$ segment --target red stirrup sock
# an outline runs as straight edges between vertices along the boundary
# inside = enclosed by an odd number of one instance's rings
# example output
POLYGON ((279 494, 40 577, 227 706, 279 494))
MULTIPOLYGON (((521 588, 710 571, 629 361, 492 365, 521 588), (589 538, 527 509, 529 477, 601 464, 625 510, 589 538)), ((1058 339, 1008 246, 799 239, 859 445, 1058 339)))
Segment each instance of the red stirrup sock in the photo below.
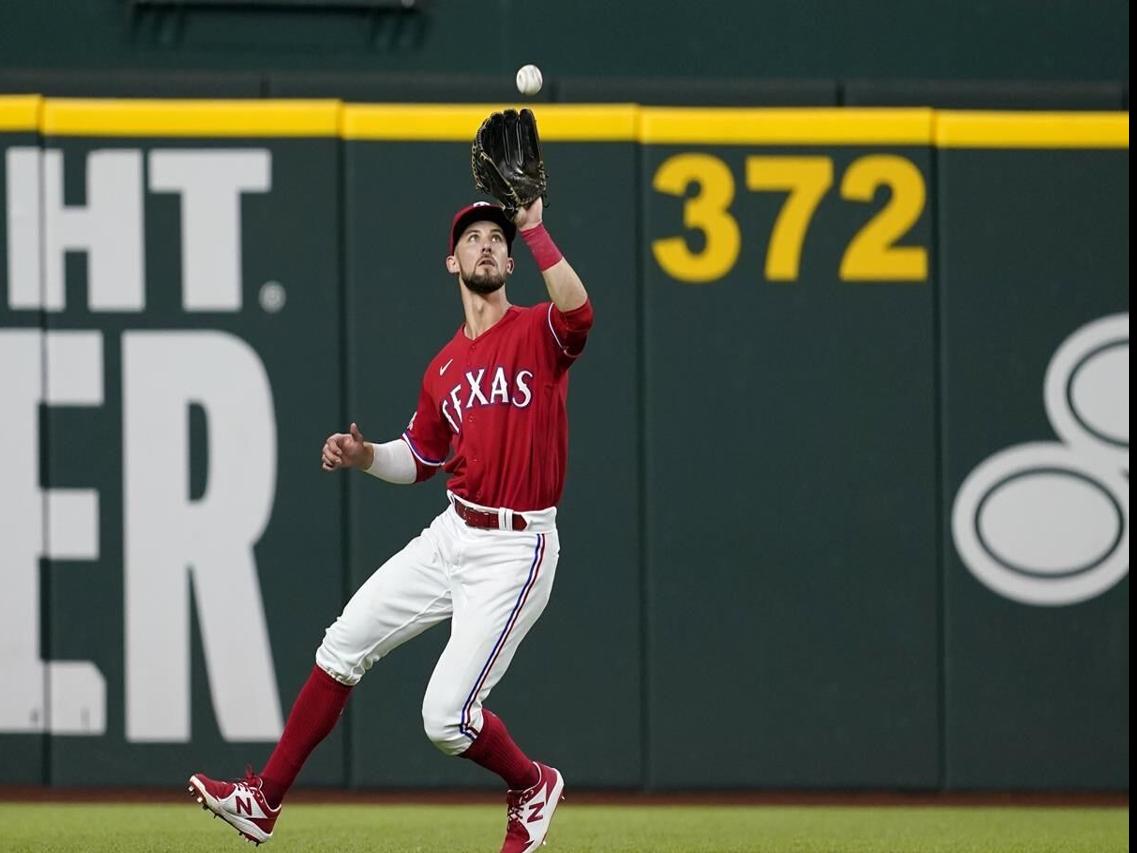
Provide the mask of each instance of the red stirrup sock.
POLYGON ((331 732, 342 713, 352 688, 335 680, 316 665, 299 693, 291 710, 280 739, 261 773, 263 791, 270 805, 277 808, 315 746, 331 732))
POLYGON ((481 731, 476 740, 461 756, 470 760, 499 775, 512 790, 523 790, 535 785, 539 778, 539 773, 533 762, 524 754, 513 740, 503 722, 490 711, 483 709, 483 723, 481 731))
POLYGON ((541 272, 545 271, 560 261, 564 257, 541 222, 536 225, 521 231, 520 235, 530 250, 541 272))

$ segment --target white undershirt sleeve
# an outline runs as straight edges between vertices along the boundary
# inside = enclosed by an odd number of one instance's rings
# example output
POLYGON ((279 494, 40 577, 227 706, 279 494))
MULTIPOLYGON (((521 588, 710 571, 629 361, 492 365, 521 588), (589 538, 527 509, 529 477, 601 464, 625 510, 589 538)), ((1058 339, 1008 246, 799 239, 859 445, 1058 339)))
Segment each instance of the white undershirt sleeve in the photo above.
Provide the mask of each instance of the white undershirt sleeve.
POLYGON ((364 472, 375 477, 394 484, 411 484, 416 481, 417 471, 414 457, 407 443, 400 438, 383 444, 371 444, 374 454, 373 464, 364 472))

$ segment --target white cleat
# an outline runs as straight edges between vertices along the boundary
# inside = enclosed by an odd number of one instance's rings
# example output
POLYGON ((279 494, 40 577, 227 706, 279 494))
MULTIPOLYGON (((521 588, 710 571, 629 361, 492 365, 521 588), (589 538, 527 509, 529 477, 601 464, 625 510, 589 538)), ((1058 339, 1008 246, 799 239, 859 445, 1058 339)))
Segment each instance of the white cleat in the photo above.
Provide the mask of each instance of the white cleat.
POLYGON ((507 833, 500 853, 528 853, 546 844, 546 838, 554 812, 563 799, 564 779, 556 769, 538 762, 534 762, 539 772, 538 782, 530 788, 522 791, 507 791, 507 833))
POLYGON ((242 837, 256 845, 269 841, 281 808, 271 808, 262 790, 260 778, 248 770, 244 780, 230 782, 214 780, 200 773, 192 774, 187 790, 202 808, 212 813, 214 818, 219 817, 236 829, 242 837))

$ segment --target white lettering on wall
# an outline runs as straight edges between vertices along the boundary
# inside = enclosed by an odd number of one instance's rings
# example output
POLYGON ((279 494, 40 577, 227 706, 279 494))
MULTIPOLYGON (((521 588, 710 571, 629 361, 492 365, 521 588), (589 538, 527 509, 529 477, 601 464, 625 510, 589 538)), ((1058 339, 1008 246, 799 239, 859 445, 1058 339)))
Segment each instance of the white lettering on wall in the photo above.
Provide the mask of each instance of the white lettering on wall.
POLYGON ((140 151, 128 150, 93 151, 86 158, 86 206, 68 206, 64 204, 63 153, 57 150, 47 150, 42 153, 43 205, 43 291, 41 307, 51 312, 65 309, 65 254, 69 251, 85 251, 88 257, 87 304, 92 311, 142 311, 145 304, 143 230, 142 163, 140 151))
POLYGON ((124 513, 125 535, 126 736, 129 741, 188 741, 190 737, 190 593, 192 589, 200 624, 214 712, 222 735, 226 740, 275 740, 282 730, 282 716, 253 549, 270 518, 276 481, 276 428, 270 383, 260 358, 242 339, 220 331, 140 332, 123 334, 124 513), (190 500, 188 408, 195 403, 206 412, 209 463, 205 491, 200 500, 190 500))
POLYGON ((90 661, 43 661, 40 648, 40 559, 98 560, 99 494, 91 489, 40 489, 38 441, 40 403, 52 406, 101 406, 103 402, 103 367, 102 336, 97 332, 59 331, 44 333, 36 329, 0 329, 0 397, 5 407, 0 422, 0 539, 3 543, 4 584, 0 606, 0 731, 99 735, 106 731, 106 693, 104 675, 90 661))
POLYGON ((10 147, 5 154, 6 181, 8 301, 10 309, 39 309, 43 304, 41 262, 41 149, 28 147, 10 147))
MULTIPOLYGON (((40 418, 44 406, 104 406, 106 375, 103 347, 122 353, 125 726, 128 741, 181 743, 190 739, 190 607, 199 617, 211 697, 218 726, 227 741, 274 740, 281 730, 282 717, 253 549, 269 520, 276 486, 276 427, 271 388, 262 362, 253 349, 233 334, 210 331, 77 331, 0 328, 0 686, 0 732, 98 735, 107 732, 106 684, 101 671, 90 661, 44 660, 40 642, 49 602, 40 602, 41 560, 94 561, 100 560, 100 496, 95 489, 48 487, 38 461, 47 425, 40 418), (205 410, 209 460, 205 494, 190 500, 188 410, 192 404, 205 410)), ((242 198, 271 190, 271 154, 266 148, 150 151, 145 182, 142 148, 102 149, 81 153, 14 145, 3 154, 6 218, 0 274, 7 272, 7 306, 15 311, 131 312, 145 324, 146 287, 170 287, 173 281, 147 281, 145 271, 145 192, 175 193, 180 207, 182 306, 190 312, 237 311, 242 307, 242 198), (67 255, 78 252, 86 257, 86 306, 68 305, 67 255), (84 177, 83 197, 68 205, 64 197, 65 167, 84 177)), ((64 618, 103 619, 100 613, 66 614, 64 618)))
POLYGON ((151 152, 149 156, 149 188, 156 192, 176 192, 181 196, 182 296, 186 311, 239 311, 242 304, 242 267, 240 202, 242 193, 264 193, 271 189, 271 159, 267 149, 248 150, 164 150, 151 152))

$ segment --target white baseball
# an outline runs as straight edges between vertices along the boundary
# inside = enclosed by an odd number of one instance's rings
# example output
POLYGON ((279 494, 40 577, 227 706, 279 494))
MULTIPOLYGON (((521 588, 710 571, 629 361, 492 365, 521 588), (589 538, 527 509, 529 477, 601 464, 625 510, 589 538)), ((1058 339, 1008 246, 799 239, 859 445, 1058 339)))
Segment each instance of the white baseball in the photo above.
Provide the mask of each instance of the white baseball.
POLYGON ((543 82, 542 74, 539 68, 531 63, 523 66, 517 71, 516 78, 516 83, 518 91, 524 95, 531 96, 537 94, 541 89, 543 82))

